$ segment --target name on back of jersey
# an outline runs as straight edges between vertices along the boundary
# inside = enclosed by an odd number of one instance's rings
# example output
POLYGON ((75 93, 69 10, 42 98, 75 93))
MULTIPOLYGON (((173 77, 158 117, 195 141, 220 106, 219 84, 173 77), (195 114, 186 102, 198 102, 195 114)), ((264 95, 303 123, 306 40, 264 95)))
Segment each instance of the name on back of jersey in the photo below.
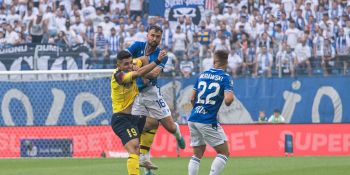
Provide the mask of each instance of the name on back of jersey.
POLYGON ((208 73, 204 73, 202 74, 201 74, 199 78, 202 79, 208 79, 216 81, 222 81, 223 80, 223 76, 212 74, 208 73))

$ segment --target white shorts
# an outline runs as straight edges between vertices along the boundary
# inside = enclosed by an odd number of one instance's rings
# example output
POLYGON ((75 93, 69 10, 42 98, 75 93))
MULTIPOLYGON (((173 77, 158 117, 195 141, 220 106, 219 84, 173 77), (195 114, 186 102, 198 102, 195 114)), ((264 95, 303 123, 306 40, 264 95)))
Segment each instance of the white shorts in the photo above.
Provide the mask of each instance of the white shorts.
POLYGON ((151 117, 156 119, 159 120, 169 116, 171 116, 171 112, 166 102, 163 98, 158 87, 154 86, 149 86, 151 87, 147 87, 140 92, 136 97, 133 104, 132 109, 132 115, 142 115, 151 117))
POLYGON ((227 138, 222 127, 218 124, 216 129, 212 124, 205 124, 193 122, 188 122, 188 125, 190 130, 191 144, 189 144, 193 147, 194 146, 198 146, 205 145, 207 142, 210 146, 214 147, 223 144, 226 140, 227 142, 227 138))

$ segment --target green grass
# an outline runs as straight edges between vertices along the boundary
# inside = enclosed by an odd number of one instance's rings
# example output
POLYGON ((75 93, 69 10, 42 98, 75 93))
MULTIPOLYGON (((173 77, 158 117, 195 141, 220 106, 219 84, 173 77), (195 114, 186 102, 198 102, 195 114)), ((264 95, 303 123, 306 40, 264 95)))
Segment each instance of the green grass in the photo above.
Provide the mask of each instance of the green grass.
MULTIPOLYGON (((222 175, 350 175, 350 157, 344 157, 256 157, 234 158, 230 158, 222 175)), ((0 175, 126 175, 126 159, 0 159, 0 175)), ((189 158, 159 158, 151 160, 161 168, 155 173, 158 175, 186 175, 189 158)), ((208 175, 212 159, 213 158, 205 158, 201 160, 200 175, 208 175)))

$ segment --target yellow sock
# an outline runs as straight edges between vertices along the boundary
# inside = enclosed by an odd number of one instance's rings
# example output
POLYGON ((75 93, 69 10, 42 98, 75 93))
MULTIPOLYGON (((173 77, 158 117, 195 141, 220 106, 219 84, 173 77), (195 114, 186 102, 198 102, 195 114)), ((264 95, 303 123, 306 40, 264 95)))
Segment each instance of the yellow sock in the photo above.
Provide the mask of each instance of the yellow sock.
POLYGON ((129 156, 127 162, 128 175, 138 175, 140 174, 139 169, 139 156, 135 154, 129 154, 129 156))
POLYGON ((140 139, 140 153, 143 154, 147 154, 150 150, 150 148, 153 142, 155 135, 157 131, 157 129, 153 129, 149 131, 146 131, 142 132, 140 139))

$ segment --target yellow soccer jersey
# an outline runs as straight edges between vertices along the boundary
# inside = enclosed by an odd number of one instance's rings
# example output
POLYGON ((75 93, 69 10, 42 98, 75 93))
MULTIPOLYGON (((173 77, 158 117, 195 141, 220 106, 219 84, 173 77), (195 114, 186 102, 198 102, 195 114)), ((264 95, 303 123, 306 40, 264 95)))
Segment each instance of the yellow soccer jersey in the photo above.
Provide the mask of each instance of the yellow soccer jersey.
MULTIPOLYGON (((136 96, 139 92, 137 87, 136 80, 132 80, 132 73, 130 72, 126 73, 117 69, 116 69, 113 74, 111 80, 111 95, 112 103, 113 113, 116 113, 124 110, 132 104, 136 96)), ((143 64, 142 63, 141 60, 136 60, 136 64, 139 66, 143 64)))
POLYGON ((112 103, 113 113, 116 113, 122 111, 128 107, 133 103, 135 97, 138 93, 138 90, 137 85, 135 80, 132 80, 132 74, 131 72, 125 73, 116 69, 113 74, 112 78, 111 79, 111 93, 112 103))

